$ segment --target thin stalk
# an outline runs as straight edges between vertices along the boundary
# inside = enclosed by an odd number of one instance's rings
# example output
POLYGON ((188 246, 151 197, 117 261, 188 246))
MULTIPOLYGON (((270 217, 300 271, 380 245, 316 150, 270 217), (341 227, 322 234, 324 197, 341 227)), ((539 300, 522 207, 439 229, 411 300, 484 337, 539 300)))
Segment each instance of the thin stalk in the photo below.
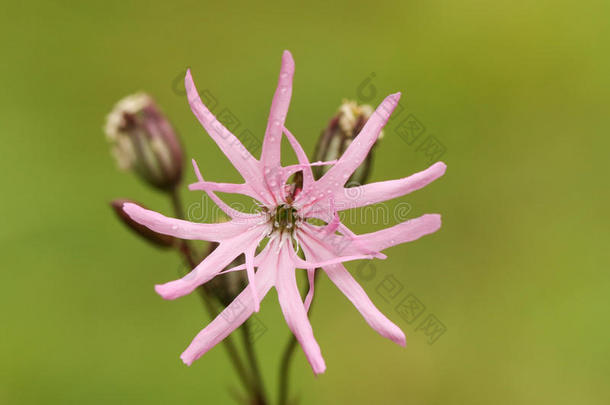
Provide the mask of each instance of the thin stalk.
MULTIPOLYGON (((223 344, 239 377, 247 392, 254 391, 255 386, 252 383, 247 371, 231 336, 227 336, 223 341, 223 344)), ((183 255, 185 260, 192 270, 197 265, 196 258, 196 254, 187 240, 180 240, 179 250, 183 255)), ((213 319, 219 314, 213 303, 204 286, 199 286, 197 291, 211 319, 213 319)), ((185 219, 180 196, 176 187, 170 193, 173 209, 176 217, 180 219, 185 219)))
POLYGON ((289 340, 285 347, 280 366, 279 375, 279 394, 278 405, 287 405, 289 382, 289 374, 292 356, 296 347, 297 341, 293 334, 289 339, 289 340))
POLYGON ((254 394, 255 396, 253 405, 266 405, 267 403, 262 377, 250 334, 249 321, 246 321, 240 329, 241 329, 245 351, 252 371, 254 394))

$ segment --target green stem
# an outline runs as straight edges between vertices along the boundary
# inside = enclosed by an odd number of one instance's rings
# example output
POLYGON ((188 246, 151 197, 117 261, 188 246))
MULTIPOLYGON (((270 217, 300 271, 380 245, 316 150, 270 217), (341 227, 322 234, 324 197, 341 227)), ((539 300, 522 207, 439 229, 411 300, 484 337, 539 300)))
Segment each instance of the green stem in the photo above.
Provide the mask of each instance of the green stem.
POLYGON ((267 403, 262 377, 250 334, 249 321, 247 321, 242 325, 241 329, 245 351, 252 371, 254 394, 255 396, 253 405, 266 405, 267 403))
POLYGON ((288 397, 289 375, 290 367, 292 356, 296 347, 297 341, 293 334, 289 339, 289 340, 285 347, 280 366, 279 377, 279 394, 278 405, 286 405, 288 397))

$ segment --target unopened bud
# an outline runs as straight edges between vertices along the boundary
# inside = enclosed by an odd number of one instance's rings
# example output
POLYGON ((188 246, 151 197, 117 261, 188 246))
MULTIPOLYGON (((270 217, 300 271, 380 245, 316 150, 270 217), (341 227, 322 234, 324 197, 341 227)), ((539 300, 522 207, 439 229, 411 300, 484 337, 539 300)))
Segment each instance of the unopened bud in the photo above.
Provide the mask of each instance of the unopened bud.
MULTIPOLYGON (((339 159, 353 140, 359 133, 374 111, 372 107, 368 105, 359 105, 354 101, 344 100, 337 113, 330 121, 327 127, 322 133, 316 145, 313 161, 330 161, 339 159)), ((371 149, 365 160, 356 170, 347 182, 346 186, 361 184, 365 183, 369 175, 372 165, 373 153, 376 143, 371 149)), ((331 166, 314 166, 313 169, 316 179, 320 178, 331 166)), ((384 134, 380 134, 380 138, 384 134)))
POLYGON ((149 229, 149 228, 136 222, 127 215, 123 209, 123 205, 126 203, 130 203, 138 205, 145 208, 143 205, 133 201, 125 199, 115 199, 110 204, 114 210, 121 222, 138 235, 144 239, 158 246, 165 248, 175 246, 178 240, 171 236, 158 233, 149 229))
POLYGON ((137 93, 124 98, 117 103, 107 118, 105 129, 106 137, 112 145, 112 151, 120 168, 124 170, 133 170, 147 182, 157 188, 164 190, 172 189, 181 181, 183 162, 183 156, 181 147, 175 132, 170 124, 150 96, 144 93, 137 93))

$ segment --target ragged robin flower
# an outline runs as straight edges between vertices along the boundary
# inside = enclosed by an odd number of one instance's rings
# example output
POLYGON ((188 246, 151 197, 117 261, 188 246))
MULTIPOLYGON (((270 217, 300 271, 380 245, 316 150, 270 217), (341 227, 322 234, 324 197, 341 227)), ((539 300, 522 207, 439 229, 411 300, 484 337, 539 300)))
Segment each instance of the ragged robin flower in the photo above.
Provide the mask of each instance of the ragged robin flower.
POLYGON ((345 268, 343 262, 356 259, 385 258, 381 251, 389 247, 415 240, 440 228, 440 215, 428 214, 376 232, 356 235, 340 222, 338 212, 381 202, 401 196, 423 187, 444 174, 446 166, 440 161, 422 172, 400 179, 373 183, 346 190, 345 183, 365 159, 399 100, 400 93, 389 95, 377 108, 343 154, 335 161, 310 163, 301 146, 285 124, 292 92, 294 65, 291 53, 284 51, 278 85, 273 98, 260 158, 253 157, 235 136, 217 120, 202 102, 189 70, 185 79, 188 100, 195 116, 242 176, 245 183, 218 183, 205 181, 196 165, 193 161, 198 182, 190 185, 190 190, 203 190, 231 219, 219 224, 197 223, 167 217, 127 202, 123 208, 131 218, 155 231, 178 238, 218 242, 218 247, 187 275, 180 279, 156 286, 156 292, 166 299, 174 299, 190 293, 222 272, 245 270, 249 284, 228 307, 198 334, 180 357, 188 366, 221 341, 259 309, 261 301, 273 286, 277 291, 279 302, 287 324, 298 340, 315 374, 325 372, 326 366, 306 313, 313 297, 313 281, 315 269, 320 268, 360 312, 369 325, 381 335, 401 345, 405 345, 405 334, 375 307, 363 289, 345 268), (243 194, 256 200, 261 209, 255 214, 236 211, 219 198, 216 192, 243 194), (298 164, 282 166, 280 160, 280 144, 285 135, 298 159, 298 164), (306 270, 310 283, 310 289, 303 303, 297 287, 296 269, 306 270), (315 180, 311 166, 326 165, 331 166, 322 177, 315 180), (298 172, 302 173, 302 186, 296 187, 286 184, 289 177, 298 172), (224 268, 242 253, 245 257, 245 264, 228 269, 224 268), (304 260, 297 254, 301 248, 305 254, 304 260))

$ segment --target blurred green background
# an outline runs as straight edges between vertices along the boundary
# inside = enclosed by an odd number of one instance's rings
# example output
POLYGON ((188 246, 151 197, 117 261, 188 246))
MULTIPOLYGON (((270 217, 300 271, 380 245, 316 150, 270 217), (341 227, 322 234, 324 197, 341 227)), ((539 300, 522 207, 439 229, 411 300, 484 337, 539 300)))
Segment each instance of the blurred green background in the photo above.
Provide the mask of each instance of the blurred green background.
MULTIPOLYGON (((175 254, 154 250, 128 233, 115 219, 107 203, 118 196, 138 200, 169 214, 167 199, 116 168, 101 130, 106 115, 118 99, 137 90, 150 91, 180 132, 188 157, 196 157, 207 179, 234 182, 240 178, 190 112, 179 84, 188 65, 199 87, 206 88, 248 128, 262 137, 283 49, 291 49, 296 61, 295 88, 287 124, 308 151, 343 98, 356 98, 358 85, 374 71, 375 103, 390 92, 403 91, 402 103, 446 148, 447 175, 425 189, 391 203, 409 202, 412 218, 426 212, 443 213, 443 229, 432 236, 388 250, 389 259, 375 262, 375 276, 360 280, 376 304, 406 332, 409 345, 405 350, 376 335, 326 277, 321 277, 311 321, 329 367, 326 373, 315 379, 300 349, 294 363, 293 393, 305 404, 517 404, 606 404, 610 402, 609 225, 608 149, 610 84, 610 3, 601 1, 308 2, 304 7, 288 2, 35 2, 5 2, 0 19, 2 60, 0 64, 3 195, 1 237, 3 265, 0 274, 0 404, 57 403, 232 403, 227 388, 239 385, 220 346, 188 368, 177 358, 194 335, 208 322, 195 295, 166 303, 153 292, 153 284, 175 278, 179 261, 175 254), (395 308, 409 292, 427 307, 420 319, 408 324, 395 308), (447 328, 433 345, 417 324, 431 313, 447 328), (399 298, 387 301, 377 292, 387 276, 404 286, 399 298)), ((391 126, 377 152, 373 180, 402 177, 428 166, 428 156, 396 135, 391 126)), ((269 391, 275 398, 278 358, 288 333, 273 291, 263 303, 260 318, 268 330, 256 343, 269 391)), ((384 226, 366 223, 353 226, 356 232, 368 232, 384 226)), ((188 203, 201 202, 201 195, 182 190, 188 203)), ((348 265, 357 274, 358 262, 348 265)))

